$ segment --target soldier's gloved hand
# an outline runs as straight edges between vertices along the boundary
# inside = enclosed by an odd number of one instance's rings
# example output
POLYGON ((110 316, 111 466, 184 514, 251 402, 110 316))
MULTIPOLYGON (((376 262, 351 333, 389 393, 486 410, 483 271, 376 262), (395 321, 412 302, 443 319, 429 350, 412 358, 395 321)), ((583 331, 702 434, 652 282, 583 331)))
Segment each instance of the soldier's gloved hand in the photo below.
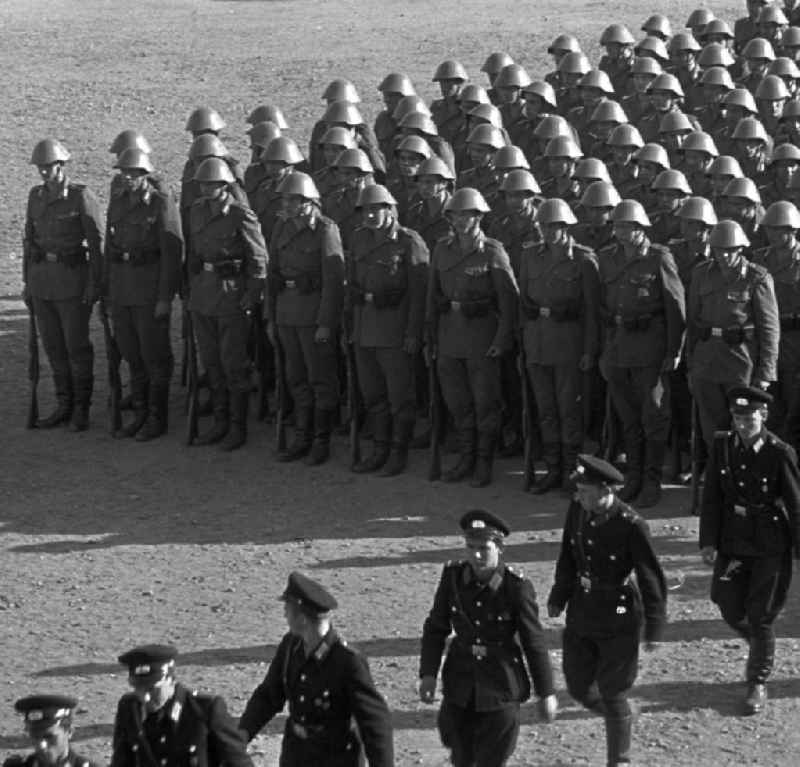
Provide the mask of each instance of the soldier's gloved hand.
POLYGON ((329 327, 319 326, 315 333, 314 339, 315 343, 329 343, 331 336, 331 331, 329 327))
POLYGON ((579 361, 579 368, 582 372, 586 372, 590 370, 594 367, 594 362, 590 354, 583 354, 579 361))
POLYGON ((497 346, 493 344, 487 349, 486 356, 490 358, 499 358, 502 354, 502 350, 497 346))
POLYGON ((551 694, 540 699, 537 703, 538 712, 541 719, 547 723, 551 723, 555 720, 558 708, 558 703, 555 694, 551 694))
POLYGON ((421 678, 419 686, 419 694, 420 700, 424 703, 431 703, 434 701, 436 686, 436 678, 433 676, 425 676, 421 678))
POLYGON ((680 362, 680 357, 673 358, 669 358, 665 359, 662 365, 662 372, 671 372, 676 371, 678 367, 680 362))
POLYGON ((417 354, 419 350, 420 346, 419 340, 414 337, 406 337, 404 341, 404 345, 403 347, 406 354, 413 356, 417 354))
POLYGON ((171 310, 171 302, 164 300, 160 300, 156 302, 154 312, 154 318, 159 319, 170 316, 171 310))
POLYGON ((552 618, 556 618, 561 614, 562 610, 559 606, 554 603, 549 602, 547 605, 548 616, 552 618))
POLYGON ((716 549, 712 546, 706 546, 701 549, 701 556, 704 563, 708 565, 713 565, 715 561, 716 557, 716 549))

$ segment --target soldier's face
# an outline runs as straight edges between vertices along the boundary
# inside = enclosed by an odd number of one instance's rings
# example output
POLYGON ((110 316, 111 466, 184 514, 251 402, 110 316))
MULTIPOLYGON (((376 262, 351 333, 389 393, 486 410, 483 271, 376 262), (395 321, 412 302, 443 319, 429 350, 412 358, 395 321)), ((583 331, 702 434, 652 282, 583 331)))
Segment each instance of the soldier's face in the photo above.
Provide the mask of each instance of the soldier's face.
POLYGON ((685 218, 681 218, 680 223, 681 236, 689 242, 706 243, 710 233, 710 229, 707 225, 700 221, 685 218))
POLYGON ((467 558, 476 574, 480 575, 492 571, 497 568, 500 562, 501 552, 497 543, 493 540, 480 540, 466 539, 466 548, 467 558))
POLYGON ((732 217, 741 222, 746 221, 748 222, 756 218, 757 207, 753 202, 745 198, 731 197, 727 199, 727 207, 732 217))
POLYGON ((778 161, 773 164, 773 172, 778 182, 784 186, 788 186, 790 182, 795 175, 798 167, 798 163, 793 161, 778 161))
POLYGON ((723 86, 706 84, 702 85, 703 97, 706 103, 711 104, 719 104, 728 92, 727 88, 723 86))
POLYGON ((574 167, 574 163, 570 158, 558 157, 548 158, 548 167, 552 176, 555 178, 567 177, 571 175, 574 167))
POLYGON ((474 109, 478 106, 480 102, 475 101, 471 100, 467 100, 461 99, 459 102, 459 108, 463 115, 467 115, 474 109))
POLYGON ((288 219, 307 216, 310 215, 313 204, 311 200, 299 195, 285 195, 282 200, 283 213, 288 219))
POLYGON ((383 92, 383 101, 385 106, 389 113, 393 112, 402 97, 402 94, 396 92, 392 92, 383 92))
POLYGON ((504 196, 506 207, 509 211, 519 213, 528 210, 529 206, 529 200, 531 200, 532 196, 529 192, 523 191, 517 192, 505 192, 504 196))
POLYGON ((773 100, 759 99, 757 102, 759 112, 762 117, 774 119, 779 118, 787 99, 777 99, 773 100))
POLYGON ((648 74, 634 74, 632 79, 633 79, 634 88, 637 93, 642 94, 646 92, 652 82, 656 78, 652 75, 648 74))
POLYGON ((672 107, 674 98, 672 93, 668 91, 658 90, 652 90, 650 96, 652 106, 657 111, 668 111, 672 107))
POLYGON ((681 201, 687 196, 682 192, 674 190, 665 189, 663 190, 658 190, 657 197, 660 207, 664 210, 670 212, 677 210, 681 201))
POLYGON ((405 151, 401 151, 397 153, 398 166, 403 176, 410 177, 415 175, 421 164, 426 158, 414 152, 405 151))
POLYGON ((712 174, 711 179, 712 189, 715 195, 720 196, 727 185, 734 177, 729 175, 712 174))
POLYGON ((625 60, 632 57, 633 53, 633 47, 627 44, 615 43, 610 43, 605 46, 609 58, 613 60, 625 60))
POLYGON ((660 166, 648 161, 640 161, 637 163, 639 171, 639 177, 643 183, 647 185, 651 184, 655 177, 662 169, 660 166))
POLYGON ((200 182, 199 187, 201 196, 205 198, 214 200, 222 198, 225 192, 226 184, 223 182, 200 182))
POLYGON ((135 191, 144 187, 147 175, 146 171, 139 169, 121 169, 120 174, 124 187, 130 191, 135 191))
POLYGON ((491 166, 494 155, 496 151, 493 147, 487 145, 470 143, 468 146, 468 155, 475 168, 486 168, 491 166))
POLYGON ((324 160, 327 166, 332 166, 340 154, 347 148, 340 145, 324 144, 322 148, 324 160))
POLYGON ((645 237, 645 233, 643 228, 635 223, 623 222, 614 223, 613 230, 613 234, 620 244, 638 247, 644 242, 645 237))
POLYGON ((452 79, 439 80, 440 91, 443 98, 454 98, 458 93, 462 84, 462 80, 452 79))
POLYGON ((691 70, 694 66, 696 59, 694 52, 690 50, 681 50, 675 52, 671 57, 674 64, 681 70, 691 70))
POLYGON ((571 73, 560 73, 559 79, 560 79, 565 88, 572 89, 576 87, 579 81, 583 76, 584 73, 571 73))
POLYGON ((604 141, 608 138, 615 127, 617 127, 618 123, 607 121, 599 121, 592 124, 592 133, 597 138, 604 141))
POLYGON ((712 161, 712 157, 705 152, 694 150, 684 150, 684 156, 688 169, 696 171, 703 171, 707 169, 712 161))
POLYGON ((800 61, 800 46, 790 46, 786 47, 782 47, 782 54, 796 62, 800 61))
POLYGON ((523 110, 526 117, 530 120, 536 119, 543 110, 543 101, 541 97, 534 93, 524 93, 524 105, 523 110))
POLYGON ((614 210, 610 207, 605 207, 585 206, 584 208, 587 222, 593 226, 601 226, 606 224, 610 219, 611 211, 614 210))
POLYGON ((742 440, 751 440, 761 433, 766 419, 766 408, 761 408, 749 413, 732 413, 732 422, 735 430, 742 440))
POLYGON ((758 77, 764 76, 769 66, 770 61, 766 59, 758 59, 752 58, 746 60, 748 71, 758 77))
POLYGON ((37 165, 38 172, 42 180, 45 184, 54 185, 60 183, 63 178, 63 164, 57 162, 44 165, 37 165))
POLYGON ((266 175, 270 178, 276 180, 282 179, 291 170, 291 166, 281 161, 265 161, 263 163, 266 175))
POLYGON ((29 729, 28 736, 36 754, 38 763, 50 767, 57 765, 67 754, 69 750, 69 743, 72 730, 71 725, 65 725, 61 723, 54 723, 47 727, 37 727, 29 729))
POLYGON ((796 232, 792 227, 774 226, 764 226, 766 232, 768 241, 771 246, 779 248, 790 248, 795 246, 797 242, 796 236, 796 232))
POLYGON ((756 21, 757 18, 762 7, 767 4, 764 0, 747 0, 746 4, 749 16, 751 20, 756 21))
POLYGON ((581 86, 580 89, 580 94, 583 104, 588 108, 593 109, 606 94, 599 88, 581 86))
POLYGON ((501 86, 496 89, 499 103, 504 104, 509 104, 514 103, 519 100, 520 89, 518 87, 510 86, 501 86))
POLYGON ((365 185, 366 177, 359 169, 353 168, 341 168, 337 171, 341 183, 351 189, 361 189, 365 185))
POLYGON ((453 228, 457 235, 464 236, 472 236, 476 235, 480 228, 480 223, 483 215, 477 211, 456 211, 449 214, 450 221, 453 228))
POLYGON ((383 204, 378 205, 372 205, 364 206, 362 210, 362 217, 364 226, 373 230, 378 230, 388 225, 392 220, 391 206, 383 204))
POLYGON ((600 502, 609 495, 608 491, 605 486, 580 482, 576 484, 576 490, 574 496, 575 500, 587 511, 599 511, 604 505, 600 502))
POLYGON ((759 31, 759 35, 773 44, 774 47, 780 44, 785 27, 776 23, 770 22, 766 23, 761 23, 758 25, 759 31))
POLYGON ((446 180, 438 176, 422 175, 417 178, 417 191, 422 199, 431 199, 440 195, 446 190, 446 180))
POLYGON ((565 244, 569 238, 568 228, 566 224, 562 222, 551 222, 541 226, 543 241, 549 245, 558 245, 565 244))
POLYGON ((611 148, 612 161, 619 165, 628 165, 631 161, 636 148, 635 147, 615 146, 611 148))
POLYGON ((142 703, 148 713, 158 711, 168 702, 175 692, 175 678, 165 670, 160 678, 152 678, 145 680, 130 677, 129 682, 133 689, 133 693, 142 703))
POLYGON ((735 269, 739 266, 742 258, 741 252, 741 248, 712 248, 712 256, 719 267, 727 271, 735 269))

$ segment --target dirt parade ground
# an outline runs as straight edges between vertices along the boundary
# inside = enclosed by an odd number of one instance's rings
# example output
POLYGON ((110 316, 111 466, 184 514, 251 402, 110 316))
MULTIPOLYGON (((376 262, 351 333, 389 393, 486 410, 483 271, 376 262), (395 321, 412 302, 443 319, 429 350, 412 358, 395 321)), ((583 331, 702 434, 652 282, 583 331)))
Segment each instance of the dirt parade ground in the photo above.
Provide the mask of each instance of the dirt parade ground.
MULTIPOLYGON (((425 481, 427 452, 413 451, 408 473, 392 479, 350 473, 344 436, 335 438, 333 460, 319 468, 275 462, 274 428, 252 421, 248 445, 235 453, 183 445, 183 389, 172 389, 170 435, 145 444, 110 437, 106 423, 107 370, 99 320, 92 318, 96 384, 90 431, 27 431, 27 312, 20 298, 21 240, 27 190, 38 181, 29 153, 38 138, 56 136, 72 151, 71 178, 89 185, 106 208, 112 161, 107 146, 122 128, 138 128, 149 138, 158 172, 177 190, 190 136, 183 131, 186 116, 198 105, 212 105, 228 122, 222 137, 234 157, 248 161, 245 116, 259 102, 281 105, 301 148, 323 110, 322 89, 335 76, 354 81, 370 123, 381 107, 376 85, 388 71, 406 71, 427 100, 436 94, 430 75, 443 58, 457 57, 480 83, 479 66, 490 51, 506 50, 538 77, 550 68, 546 46, 559 31, 574 32, 594 61, 602 26, 618 20, 636 31, 650 12, 664 12, 679 29, 694 6, 686 1, 662 4, 496 0, 423 1, 201 0, 2 0, 0 11, 2 88, 0 222, 0 760, 28 746, 13 701, 32 692, 62 692, 77 697, 76 749, 100 764, 109 763, 115 702, 129 688, 116 655, 139 642, 172 642, 180 649, 179 676, 189 686, 222 694, 236 717, 265 672, 286 627, 279 597, 289 572, 298 568, 328 586, 341 603, 334 622, 346 639, 363 651, 393 714, 397 765, 446 765, 436 729, 436 707, 419 703, 417 684, 420 633, 444 562, 462 556, 457 520, 467 508, 485 507, 505 517, 513 530, 505 557, 531 578, 543 603, 550 589, 568 499, 554 492, 538 498, 521 492, 521 459, 498 460, 495 483, 485 490, 425 481)), ((729 631, 708 599, 710 571, 699 558, 697 519, 688 515, 689 490, 667 486, 662 504, 646 513, 670 586, 667 630, 662 644, 643 657, 634 697, 641 710, 634 734, 636 763, 653 766, 795 765, 800 748, 800 609, 795 585, 778 627, 778 659, 764 716, 740 718, 746 645, 729 631)), ((600 765, 605 760, 604 724, 568 699, 560 669, 560 620, 544 619, 562 708, 554 725, 536 724, 534 704, 523 706, 523 727, 512 765, 600 765)), ((256 765, 276 765, 284 715, 279 716, 250 745, 256 765)), ((48 413, 53 400, 44 353, 39 407, 48 413)), ((731 21, 745 11, 744 3, 711 5, 718 16, 731 21)), ((173 308, 173 335, 179 360, 180 306, 173 308)))

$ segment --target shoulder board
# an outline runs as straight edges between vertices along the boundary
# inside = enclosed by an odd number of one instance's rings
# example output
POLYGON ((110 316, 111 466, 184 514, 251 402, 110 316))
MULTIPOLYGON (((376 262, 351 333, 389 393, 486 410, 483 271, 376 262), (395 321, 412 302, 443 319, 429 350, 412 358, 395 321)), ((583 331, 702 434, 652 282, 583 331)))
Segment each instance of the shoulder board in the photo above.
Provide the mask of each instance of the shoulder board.
POLYGON ((759 264, 754 263, 751 261, 747 261, 747 268, 749 273, 759 278, 763 278, 769 274, 768 270, 763 266, 759 264))
POLYGON ((417 231, 412 228, 400 225, 398 228, 398 235, 414 241, 420 242, 424 242, 421 236, 417 231))
POLYGON ((466 560, 460 559, 462 560, 449 560, 444 564, 444 569, 458 568, 464 565, 466 560))
POLYGON ((617 499, 619 511, 618 517, 632 522, 638 520, 640 517, 639 513, 630 505, 617 499))
POLYGON ((523 571, 518 566, 506 565, 506 571, 509 575, 518 580, 521 580, 525 578, 523 571))
POLYGON ((699 262, 693 267, 693 271, 707 270, 714 264, 714 260, 711 258, 705 259, 699 262))
POLYGON ((667 243, 667 248, 680 247, 684 246, 687 242, 687 240, 680 238, 670 238, 667 243))
POLYGON ((451 233, 437 239, 437 243, 450 244, 454 241, 455 234, 451 233))
POLYGON ((327 228, 329 228, 337 226, 336 222, 332 219, 324 214, 320 214, 317 219, 317 225, 327 228))
POLYGON ((714 440, 724 440, 730 438, 733 432, 726 430, 719 430, 714 432, 714 440))
POLYGON ((595 252, 593 248, 578 243, 574 243, 573 247, 573 251, 585 257, 594 256, 595 252))
POLYGON ((670 252, 668 247, 662 244, 656 243, 651 242, 649 250, 659 255, 665 255, 670 252))
POLYGON ((498 240, 492 237, 486 236, 484 240, 484 244, 486 249, 501 252, 505 252, 505 249, 502 243, 498 240))
POLYGON ((69 190, 73 191, 81 192, 86 189, 86 184, 76 183, 70 181, 67 185, 69 190))
POLYGON ((612 243, 602 247, 597 251, 598 255, 601 254, 610 254, 616 251, 617 247, 617 243, 612 243))

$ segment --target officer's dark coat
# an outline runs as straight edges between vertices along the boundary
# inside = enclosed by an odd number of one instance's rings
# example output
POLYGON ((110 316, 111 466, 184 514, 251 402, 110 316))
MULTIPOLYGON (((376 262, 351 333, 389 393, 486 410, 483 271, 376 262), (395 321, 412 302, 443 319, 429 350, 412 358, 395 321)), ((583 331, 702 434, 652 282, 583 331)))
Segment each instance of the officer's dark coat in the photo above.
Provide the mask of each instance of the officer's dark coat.
MULTIPOLYGON (((17 754, 11 756, 4 760, 1 767, 46 767, 40 763, 35 753, 24 756, 17 754)), ((83 756, 77 754, 70 749, 66 759, 59 763, 59 767, 98 767, 83 756)))

